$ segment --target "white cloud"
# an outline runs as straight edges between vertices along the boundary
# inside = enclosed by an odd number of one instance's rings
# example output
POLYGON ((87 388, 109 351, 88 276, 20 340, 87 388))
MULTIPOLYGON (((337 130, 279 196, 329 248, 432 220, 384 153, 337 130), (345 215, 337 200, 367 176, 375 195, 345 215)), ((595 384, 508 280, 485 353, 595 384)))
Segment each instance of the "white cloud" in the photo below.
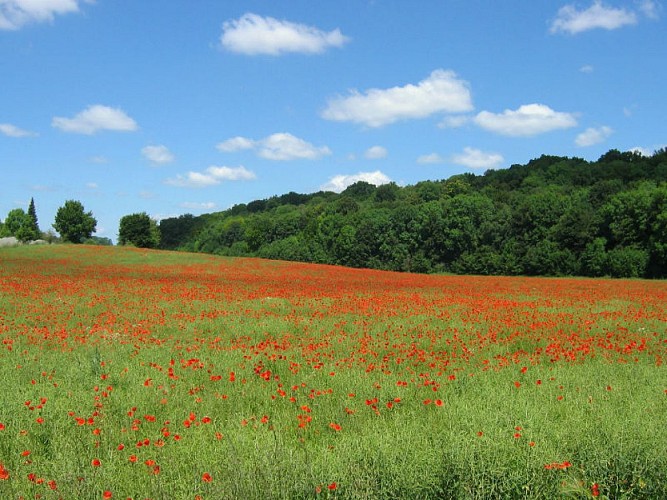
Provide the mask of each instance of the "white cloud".
POLYGON ((454 116, 448 116, 444 117, 442 121, 438 125, 439 128, 458 128, 463 126, 471 120, 470 116, 464 115, 456 115, 454 116))
POLYGON ((326 146, 317 147, 312 144, 289 133, 275 133, 263 139, 258 140, 254 140, 242 137, 235 137, 222 142, 217 145, 217 149, 226 152, 231 152, 250 149, 255 149, 258 156, 270 160, 285 161, 302 159, 315 160, 327 155, 331 155, 331 150, 326 146))
POLYGON ((258 155, 263 158, 271 160, 278 160, 282 161, 298 159, 305 159, 314 160, 331 154, 331 150, 327 146, 317 147, 307 142, 288 133, 276 133, 260 141, 258 155))
POLYGON ((93 182, 89 182, 85 184, 88 189, 94 190, 98 188, 99 187, 97 183, 93 182))
MULTIPOLYGON (((33 22, 52 22, 55 16, 79 11, 80 0, 0 0, 0 30, 15 30, 19 29, 24 25, 33 22)), ((93 3, 93 0, 86 0, 86 3, 93 3)))
POLYGON ((166 146, 162 145, 151 145, 144 147, 141 151, 144 157, 152 163, 161 165, 162 164, 173 162, 175 158, 174 156, 166 146))
POLYGON ((497 153, 484 152, 478 149, 467 147, 465 147, 463 153, 452 156, 451 161, 456 164, 465 166, 472 169, 489 169, 498 167, 504 160, 503 156, 497 153))
POLYGON ((218 205, 214 202, 184 202, 180 204, 181 208, 192 210, 214 210, 218 205))
POLYGON ((203 172, 196 172, 190 171, 184 176, 178 175, 174 178, 167 179, 165 183, 172 186, 178 187, 201 188, 217 185, 224 181, 252 180, 256 178, 256 175, 242 166, 237 167, 217 166, 210 166, 203 172))
POLYGON ((584 65, 580 67, 579 71, 582 73, 587 73, 585 74, 591 73, 594 71, 594 67, 590 65, 584 65))
POLYGON ((575 142, 577 146, 584 147, 590 146, 604 142, 613 132, 613 129, 607 126, 603 126, 598 128, 588 128, 583 132, 577 135, 575 142))
POLYGON ((627 25, 632 25, 637 23, 637 16, 634 12, 621 8, 606 7, 600 0, 595 0, 591 6, 585 10, 579 10, 573 5, 567 5, 559 9, 556 19, 552 23, 550 30, 551 33, 557 33, 562 32, 574 35, 586 31, 599 28, 609 30, 617 29, 627 25))
POLYGON ((400 120, 424 118, 436 113, 459 113, 473 110, 470 90, 467 82, 458 78, 455 72, 439 69, 432 72, 430 76, 417 84, 409 84, 402 87, 395 87, 387 89, 371 89, 362 94, 357 91, 352 91, 349 96, 332 98, 321 115, 326 119, 336 121, 349 121, 373 127, 378 127, 390 124, 400 120))
POLYGON ((247 13, 237 20, 227 21, 223 24, 223 33, 220 40, 223 47, 230 51, 250 55, 266 54, 275 56, 290 52, 312 54, 324 52, 328 47, 342 47, 349 39, 341 33, 339 29, 326 32, 314 27, 257 15, 252 13, 247 13))
POLYGON ((124 131, 133 131, 138 129, 136 122, 123 111, 118 108, 113 108, 101 105, 92 105, 82 111, 72 118, 54 117, 52 121, 52 126, 66 132, 91 135, 101 130, 124 131))
POLYGON ((417 159, 417 163, 422 164, 437 164, 442 163, 445 161, 444 160, 439 154, 435 153, 430 153, 432 154, 423 155, 418 157, 417 159))
POLYGON ((1 133, 9 137, 17 138, 26 137, 36 136, 36 133, 24 130, 14 125, 6 123, 0 123, 0 133, 1 133))
POLYGON ((506 110, 498 114, 485 111, 480 112, 474 119, 475 123, 485 129, 502 135, 518 137, 523 136, 531 136, 559 129, 569 128, 578 125, 575 117, 572 113, 556 112, 546 105, 538 104, 521 105, 517 110, 506 110))
POLYGON ((337 175, 330 178, 328 182, 319 188, 323 191, 331 191, 339 193, 346 189, 349 186, 359 181, 364 181, 377 186, 391 182, 390 178, 380 171, 371 172, 361 172, 351 175, 337 175))
POLYGON ((379 146, 371 146, 364 154, 365 159, 381 159, 387 157, 388 153, 385 147, 379 146))
POLYGON ((231 152, 243 150, 251 149, 255 147, 255 141, 241 136, 237 136, 226 140, 218 144, 216 148, 224 152, 231 152))

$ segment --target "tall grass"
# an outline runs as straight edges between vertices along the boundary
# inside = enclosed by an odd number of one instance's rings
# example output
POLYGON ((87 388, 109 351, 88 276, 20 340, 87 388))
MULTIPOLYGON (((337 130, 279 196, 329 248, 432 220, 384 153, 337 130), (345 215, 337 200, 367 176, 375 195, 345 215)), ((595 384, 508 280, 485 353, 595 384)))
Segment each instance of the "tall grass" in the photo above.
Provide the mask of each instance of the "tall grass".
POLYGON ((113 248, 56 246, 0 249, 0 464, 0 498, 220 498, 589 498, 667 498, 667 448, 663 434, 667 420, 667 384, 664 372, 667 283, 662 282, 417 276, 275 262, 113 248))

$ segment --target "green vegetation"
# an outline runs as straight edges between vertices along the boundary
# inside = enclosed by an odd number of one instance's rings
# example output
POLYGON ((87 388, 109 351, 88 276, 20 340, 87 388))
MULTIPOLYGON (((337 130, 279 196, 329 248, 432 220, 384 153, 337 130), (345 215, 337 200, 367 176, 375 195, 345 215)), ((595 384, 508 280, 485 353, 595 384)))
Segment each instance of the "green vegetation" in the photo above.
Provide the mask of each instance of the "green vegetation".
POLYGON ((663 446, 667 399, 663 362, 667 357, 664 323, 667 285, 664 281, 433 276, 117 247, 54 245, 0 249, 0 380, 0 498, 128 498, 141 499, 390 498, 505 499, 604 498, 667 499, 667 448, 663 446))
POLYGON ((131 245, 142 248, 155 248, 159 245, 160 237, 160 233, 156 221, 152 219, 144 212, 124 216, 120 219, 118 245, 131 245))
POLYGON ((97 222, 90 211, 86 212, 81 202, 74 200, 67 200, 63 206, 58 209, 53 226, 55 230, 59 232, 64 241, 74 243, 82 243, 85 239, 90 238, 96 228, 97 222))
POLYGON ((249 256, 401 271, 496 275, 566 275, 667 278, 667 151, 663 149, 648 157, 636 153, 611 150, 593 163, 577 158, 543 156, 524 165, 514 165, 506 170, 488 171, 483 175, 463 174, 439 181, 426 181, 402 188, 393 183, 377 187, 360 181, 339 194, 324 191, 308 195, 291 193, 235 206, 225 211, 196 217, 189 214, 160 221, 161 247, 231 256, 249 256))

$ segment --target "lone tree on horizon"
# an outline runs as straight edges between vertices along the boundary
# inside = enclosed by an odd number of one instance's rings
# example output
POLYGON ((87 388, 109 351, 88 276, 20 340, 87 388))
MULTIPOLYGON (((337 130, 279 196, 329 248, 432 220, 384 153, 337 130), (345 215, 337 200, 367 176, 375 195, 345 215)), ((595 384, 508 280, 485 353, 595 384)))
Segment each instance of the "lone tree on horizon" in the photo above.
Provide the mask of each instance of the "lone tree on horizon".
POLYGON ((82 243, 85 239, 89 238, 96 229, 97 222, 90 211, 86 213, 81 202, 74 200, 67 200, 64 205, 58 209, 53 226, 55 230, 59 233, 64 241, 75 243, 82 243))
POLYGON ((41 232, 39 228, 37 215, 35 207, 34 198, 31 198, 28 210, 28 215, 31 220, 30 227, 32 239, 39 239, 41 235, 41 232))

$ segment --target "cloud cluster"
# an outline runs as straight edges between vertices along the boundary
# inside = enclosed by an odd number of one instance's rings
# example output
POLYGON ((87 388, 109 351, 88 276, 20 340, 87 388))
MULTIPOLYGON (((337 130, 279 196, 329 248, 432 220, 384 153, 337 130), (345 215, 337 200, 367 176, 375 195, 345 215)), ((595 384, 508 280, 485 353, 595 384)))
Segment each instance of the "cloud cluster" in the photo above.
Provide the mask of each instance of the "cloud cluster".
POLYGON ((349 39, 341 33, 339 29, 327 32, 314 27, 257 15, 252 13, 247 13, 237 20, 228 21, 223 24, 223 32, 220 39, 222 47, 233 52, 249 55, 257 55, 261 54, 276 56, 291 52, 311 54, 320 53, 331 47, 342 47, 349 39))
POLYGON ((473 109, 472 101, 468 83, 457 76, 455 72, 437 69, 428 77, 417 84, 408 84, 404 86, 385 89, 370 89, 363 93, 352 91, 349 95, 330 99, 321 116, 327 120, 340 121, 348 121, 372 127, 381 127, 401 120, 423 118, 438 113, 462 113, 473 109))
POLYGON ((258 156, 265 159, 280 161, 298 160, 302 159, 309 160, 315 160, 331 154, 331 150, 326 146, 318 147, 289 133, 275 133, 263 139, 255 140, 239 136, 231 138, 220 143, 216 146, 218 150, 225 152, 231 152, 245 150, 256 150, 258 156))
POLYGON ((575 140, 576 145, 582 147, 587 147, 604 142, 613 133, 613 129, 607 126, 603 126, 598 128, 588 128, 577 136, 575 140))
POLYGON ((326 191, 330 191, 338 193, 342 192, 348 187, 356 182, 363 181, 377 186, 389 183, 391 179, 379 170, 372 172, 360 172, 356 174, 348 175, 337 175, 330 178, 329 181, 321 186, 319 190, 326 191))
MULTIPOLYGON (((34 22, 52 22, 55 16, 79 11, 79 5, 83 2, 80 0, 0 0, 0 30, 16 30, 27 24, 34 22)), ((84 0, 88 3, 92 3, 92 0, 84 0)))
MULTIPOLYGON (((601 0, 594 0, 593 4, 585 10, 579 10, 575 5, 567 5, 559 9, 556 17, 553 21, 550 28, 550 33, 564 33, 575 35, 589 30, 598 29, 614 30, 626 26, 637 24, 639 17, 637 12, 623 8, 616 8, 604 5, 601 0)), ((654 19, 658 17, 659 6, 652 0, 643 0, 639 5, 640 12, 647 17, 654 19)))
POLYGON ((561 129, 577 126, 577 121, 574 115, 570 113, 558 112, 543 104, 529 104, 520 106, 517 110, 506 110, 498 114, 485 111, 480 112, 473 120, 477 125, 487 130, 501 135, 517 137, 526 137, 561 129))
POLYGON ((170 178, 165 181, 166 184, 176 187, 201 188, 217 185, 224 181, 254 180, 256 175, 242 166, 237 167, 217 166, 210 166, 203 172, 198 172, 190 171, 184 176, 178 175, 174 178, 170 178))
POLYGON ((52 121, 52 126, 68 133, 76 133, 90 135, 102 130, 119 131, 134 131, 138 129, 137 123, 123 111, 121 109, 100 105, 92 105, 79 113, 72 118, 54 117, 52 121))

